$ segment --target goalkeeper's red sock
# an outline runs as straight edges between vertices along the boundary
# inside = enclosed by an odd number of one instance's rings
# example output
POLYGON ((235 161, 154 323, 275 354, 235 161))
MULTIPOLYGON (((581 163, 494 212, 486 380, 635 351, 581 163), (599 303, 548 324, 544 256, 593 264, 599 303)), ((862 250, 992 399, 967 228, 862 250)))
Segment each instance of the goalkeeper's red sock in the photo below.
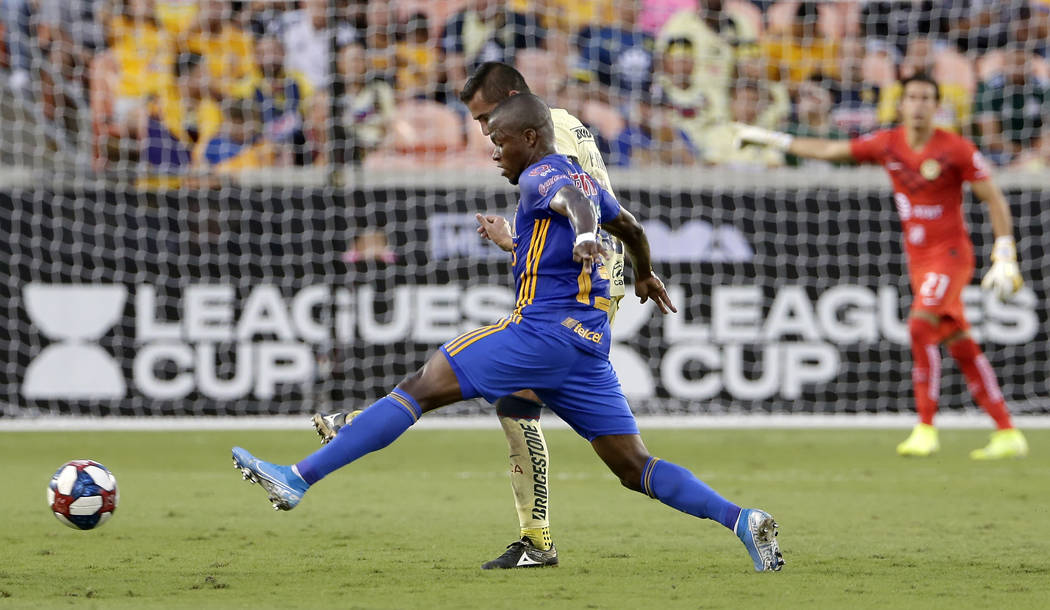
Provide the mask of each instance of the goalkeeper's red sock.
POLYGON ((913 362, 912 373, 913 389, 917 411, 921 423, 932 426, 938 406, 941 364, 941 355, 939 346, 937 329, 927 320, 913 316, 909 321, 913 362))
POLYGON ((994 371, 978 345, 967 335, 949 344, 949 352, 959 365, 967 381, 968 387, 974 399, 993 419, 1000 430, 1013 428, 1012 421, 994 371))

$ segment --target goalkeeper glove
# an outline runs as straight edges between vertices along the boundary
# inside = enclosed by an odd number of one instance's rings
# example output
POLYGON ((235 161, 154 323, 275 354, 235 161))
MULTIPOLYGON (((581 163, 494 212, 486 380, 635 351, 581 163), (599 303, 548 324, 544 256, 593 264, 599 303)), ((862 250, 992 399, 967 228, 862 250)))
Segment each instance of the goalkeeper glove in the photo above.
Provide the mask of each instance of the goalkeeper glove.
POLYGON ((773 148, 782 151, 787 151, 794 138, 789 134, 774 131, 755 126, 738 123, 732 123, 734 134, 734 148, 739 149, 745 145, 754 144, 773 148))
POLYGON ((992 293, 1001 300, 1006 300, 1018 292, 1023 285, 1023 280, 1020 273, 1016 255, 1016 248, 1014 239, 1009 236, 1002 236, 995 240, 991 256, 992 266, 983 279, 981 285, 983 289, 992 293))

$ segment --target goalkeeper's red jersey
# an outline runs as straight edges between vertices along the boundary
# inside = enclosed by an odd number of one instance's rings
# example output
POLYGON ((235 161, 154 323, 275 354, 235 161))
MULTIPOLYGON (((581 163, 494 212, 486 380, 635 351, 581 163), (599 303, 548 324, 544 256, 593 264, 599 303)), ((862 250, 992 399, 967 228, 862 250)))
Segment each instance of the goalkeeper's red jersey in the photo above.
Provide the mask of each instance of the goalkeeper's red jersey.
POLYGON ((896 207, 901 221, 905 245, 913 272, 917 263, 924 263, 964 253, 972 253, 972 244, 962 211, 963 183, 983 180, 989 177, 987 165, 975 146, 967 139, 947 131, 936 129, 925 147, 914 151, 907 145, 905 127, 901 127, 877 131, 850 141, 851 153, 856 161, 878 163, 886 169, 892 180, 896 207))

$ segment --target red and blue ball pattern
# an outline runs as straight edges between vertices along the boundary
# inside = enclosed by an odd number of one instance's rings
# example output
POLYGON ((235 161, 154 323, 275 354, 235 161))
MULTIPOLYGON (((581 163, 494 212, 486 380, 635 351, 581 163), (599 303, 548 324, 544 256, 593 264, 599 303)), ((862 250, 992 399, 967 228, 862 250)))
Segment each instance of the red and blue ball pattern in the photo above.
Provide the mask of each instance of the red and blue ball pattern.
POLYGON ((102 525, 112 516, 119 500, 119 494, 115 477, 101 464, 92 460, 75 460, 62 465, 51 478, 48 488, 48 504, 55 516, 66 525, 74 529, 89 530, 102 525))

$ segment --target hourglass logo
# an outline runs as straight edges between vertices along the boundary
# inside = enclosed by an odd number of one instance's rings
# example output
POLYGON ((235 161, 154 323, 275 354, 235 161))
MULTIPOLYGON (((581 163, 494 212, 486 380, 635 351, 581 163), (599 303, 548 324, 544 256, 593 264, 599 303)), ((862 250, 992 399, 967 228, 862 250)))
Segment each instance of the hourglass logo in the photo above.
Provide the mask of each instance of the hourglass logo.
POLYGON ((32 283, 23 288, 23 305, 36 330, 54 342, 42 350, 28 365, 22 387, 22 395, 28 399, 119 399, 126 395, 126 384, 120 367, 111 355, 96 343, 122 316, 128 290, 122 285, 67 284, 63 285, 32 283))

